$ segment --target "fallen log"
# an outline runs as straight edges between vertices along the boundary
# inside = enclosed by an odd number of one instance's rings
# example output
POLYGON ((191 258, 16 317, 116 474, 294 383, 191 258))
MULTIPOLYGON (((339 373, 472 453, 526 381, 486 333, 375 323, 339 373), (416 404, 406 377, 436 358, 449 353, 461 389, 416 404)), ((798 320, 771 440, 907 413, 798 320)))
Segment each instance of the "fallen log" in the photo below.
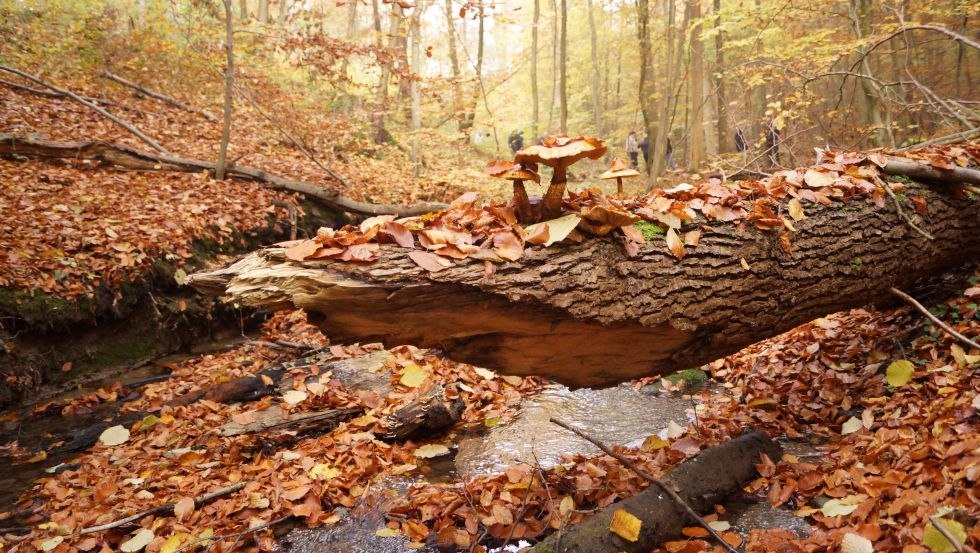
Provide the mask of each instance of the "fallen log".
MULTIPOLYGON (((126 145, 102 141, 78 142, 66 142, 48 141, 5 134, 0 134, 0 155, 14 155, 46 159, 83 159, 94 160, 129 169, 148 171, 169 171, 199 173, 203 171, 214 172, 215 162, 180 157, 163 153, 157 154, 141 151, 126 145)), ((225 171, 229 177, 258 182, 271 189, 301 193, 323 204, 332 209, 368 215, 393 214, 404 216, 416 215, 443 208, 445 204, 433 203, 422 203, 410 206, 366 203, 358 201, 341 194, 336 190, 271 174, 260 169, 232 164, 225 171)))
MULTIPOLYGON (((616 553, 622 551, 630 553, 645 553, 664 541, 681 536, 683 527, 694 524, 685 511, 676 504, 655 484, 635 496, 613 504, 575 526, 555 533, 533 547, 533 553, 616 553), (617 510, 625 510, 642 521, 637 541, 629 541, 610 531, 610 525, 617 510)), ((674 490, 694 511, 705 513, 726 497, 740 491, 742 486, 756 477, 756 467, 763 453, 775 461, 781 457, 781 448, 762 431, 752 431, 728 442, 706 449, 693 458, 681 463, 660 479, 667 486, 674 490)))
POLYGON ((980 253, 980 207, 965 196, 911 182, 903 192, 904 211, 936 239, 927 240, 902 220, 891 203, 880 207, 865 198, 806 206, 806 218, 793 223, 796 232, 762 231, 751 225, 715 222, 700 226, 701 242, 680 261, 670 253, 661 237, 640 246, 632 257, 612 238, 589 238, 578 244, 562 242, 548 248, 529 246, 520 261, 500 264, 489 278, 482 263, 464 260, 438 272, 426 272, 408 257, 412 250, 382 244, 380 260, 367 264, 328 261, 289 261, 278 247, 254 252, 225 268, 190 276, 189 282, 204 293, 225 296, 244 305, 271 310, 299 307, 307 310, 334 341, 380 341, 389 346, 404 344, 441 349, 450 358, 512 374, 544 376, 572 386, 601 386, 700 365, 824 315, 869 304, 893 305, 892 287, 908 289, 920 278, 938 274, 977 258, 980 253), (922 199, 916 212, 912 199, 922 199))
POLYGON ((208 120, 212 122, 219 122, 218 118, 206 110, 196 108, 167 95, 153 91, 131 81, 107 71, 103 71, 102 76, 115 82, 134 89, 140 93, 191 113, 200 114, 208 120))

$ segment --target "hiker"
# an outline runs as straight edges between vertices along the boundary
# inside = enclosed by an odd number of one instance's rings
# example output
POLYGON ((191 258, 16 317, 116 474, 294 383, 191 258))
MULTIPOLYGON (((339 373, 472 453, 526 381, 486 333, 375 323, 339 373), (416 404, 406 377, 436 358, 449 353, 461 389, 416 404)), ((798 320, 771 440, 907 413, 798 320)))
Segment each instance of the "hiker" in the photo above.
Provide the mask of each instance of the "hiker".
POLYGON ((741 128, 739 126, 736 130, 734 139, 736 151, 742 153, 746 151, 748 147, 744 134, 741 128))
POLYGON ((676 165, 672 154, 673 150, 671 141, 669 135, 667 138, 665 153, 666 165, 669 170, 676 170, 676 165))
POLYGON ((630 131, 626 141, 626 152, 630 160, 631 168, 636 169, 638 165, 639 148, 635 131, 630 131))
POLYGON ((643 140, 640 142, 639 147, 642 154, 645 169, 649 173, 649 163, 648 159, 649 155, 649 136, 645 134, 643 140))
POLYGON ((779 146, 780 134, 778 129, 774 120, 770 120, 766 126, 766 132, 765 149, 772 166, 778 166, 779 162, 779 146))
POLYGON ((523 148, 523 131, 514 130, 509 136, 508 139, 508 143, 510 148, 514 154, 523 148))

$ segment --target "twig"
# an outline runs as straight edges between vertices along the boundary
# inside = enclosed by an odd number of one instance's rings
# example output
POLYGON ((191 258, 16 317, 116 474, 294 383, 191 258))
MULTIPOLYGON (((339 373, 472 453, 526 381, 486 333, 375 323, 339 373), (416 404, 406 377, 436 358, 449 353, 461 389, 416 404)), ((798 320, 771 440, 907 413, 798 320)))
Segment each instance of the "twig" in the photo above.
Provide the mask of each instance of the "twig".
POLYGON ((132 125, 120 119, 93 103, 70 91, 56 86, 40 79, 40 78, 11 67, 0 65, 0 70, 6 71, 22 77, 64 95, 89 108, 95 111, 102 116, 107 118, 131 133, 156 150, 164 154, 168 154, 168 151, 152 139, 144 134, 132 125))
MULTIPOLYGON (((122 526, 138 520, 150 515, 169 513, 173 512, 175 504, 167 504, 151 508, 119 520, 101 525, 94 526, 82 529, 79 534, 86 534, 98 532, 122 526)), ((234 493, 244 488, 247 482, 241 482, 234 485, 217 490, 194 498, 195 507, 198 507, 215 499, 222 496, 234 493)))
POLYGON ((897 149, 896 152, 904 152, 912 149, 923 148, 928 146, 950 142, 955 142, 961 140, 967 140, 976 136, 980 135, 980 129, 959 132, 943 136, 897 149))
MULTIPOLYGON (((199 538, 189 542, 179 548, 174 552, 177 553, 189 549, 198 544, 204 542, 210 542, 219 541, 232 538, 240 538, 250 534, 264 530, 285 521, 291 517, 291 514, 283 517, 240 532, 224 535, 199 538)), ((236 540, 235 545, 239 542, 236 540)), ((235 550, 234 547, 230 549, 235 550)))
POLYGON ((660 480, 640 468, 625 456, 615 452, 605 445, 576 428, 552 416, 549 421, 574 433, 593 444, 605 453, 618 460, 640 477, 657 486, 671 498, 678 506, 682 508, 689 517, 701 526, 724 548, 730 553, 738 553, 738 551, 722 538, 697 512, 693 510, 679 494, 660 480))
POLYGON ((311 351, 319 349, 318 347, 300 343, 278 340, 274 341, 258 340, 250 340, 248 344, 276 349, 285 349, 292 350, 297 349, 303 351, 311 351))
POLYGON ((934 315, 925 307, 919 302, 911 296, 894 287, 888 289, 894 294, 909 303, 934 323, 950 335, 954 337, 970 347, 980 350, 980 344, 958 332, 934 315))
POLYGON ((892 199, 899 217, 909 225, 909 227, 916 231, 929 240, 934 240, 935 238, 930 234, 923 230, 914 223, 909 216, 906 215, 902 209, 900 202, 888 183, 879 178, 877 179, 878 183, 892 199))
POLYGON ((933 527, 945 537, 954 548, 957 553, 965 553, 966 550, 963 544, 962 544, 941 524, 936 516, 930 516, 929 519, 933 527))

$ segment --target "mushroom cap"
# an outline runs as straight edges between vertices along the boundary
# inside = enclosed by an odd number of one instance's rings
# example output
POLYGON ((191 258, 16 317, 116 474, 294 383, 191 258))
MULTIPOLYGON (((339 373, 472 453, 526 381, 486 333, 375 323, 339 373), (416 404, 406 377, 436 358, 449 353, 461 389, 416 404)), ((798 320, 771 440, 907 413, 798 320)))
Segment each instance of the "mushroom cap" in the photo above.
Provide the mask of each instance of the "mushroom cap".
POLYGON ((590 208, 582 208, 580 215, 584 218, 601 225, 611 225, 614 227, 627 226, 641 219, 640 217, 629 212, 610 206, 597 205, 590 208))
POLYGON ((571 138, 565 135, 556 135, 545 138, 541 145, 533 145, 518 151, 515 157, 515 161, 522 164, 531 163, 539 163, 553 168, 557 166, 568 166, 583 158, 598 159, 605 155, 607 148, 602 140, 594 137, 580 136, 576 138, 571 138))
POLYGON ((631 168, 627 162, 621 158, 614 158, 611 163, 609 170, 600 175, 598 179, 627 178, 641 175, 639 172, 631 168))
POLYGON ((511 161, 501 160, 491 160, 486 166, 485 171, 488 175, 499 178, 510 180, 532 180, 538 183, 540 182, 540 177, 533 169, 511 161))

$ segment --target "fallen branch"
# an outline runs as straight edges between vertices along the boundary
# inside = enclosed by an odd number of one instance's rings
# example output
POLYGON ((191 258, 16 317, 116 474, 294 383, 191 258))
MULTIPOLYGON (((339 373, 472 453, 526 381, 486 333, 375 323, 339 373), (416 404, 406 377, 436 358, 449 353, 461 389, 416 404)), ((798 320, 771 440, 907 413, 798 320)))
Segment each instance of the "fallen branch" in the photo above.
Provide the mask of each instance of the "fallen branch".
POLYGON ((708 522, 695 511, 691 507, 676 491, 659 479, 643 470, 625 456, 617 453, 599 441, 580 430, 552 416, 549 421, 570 431, 593 444, 605 453, 619 461, 637 475, 660 488, 680 509, 684 511, 691 520, 696 522, 701 526, 724 548, 731 553, 739 552, 729 544, 712 528, 708 522))
POLYGON ((953 184, 965 184, 980 185, 980 170, 961 167, 955 167, 948 169, 944 169, 916 161, 894 158, 888 158, 882 170, 887 174, 897 176, 905 176, 915 180, 953 184))
POLYGON ((264 530, 288 520, 293 515, 288 515, 278 519, 250 528, 244 531, 225 535, 199 538, 191 541, 177 549, 174 553, 179 553, 186 550, 194 548, 199 544, 205 542, 214 542, 233 538, 237 538, 228 551, 235 551, 235 548, 242 537, 264 530))
MULTIPOLYGON (((18 155, 41 158, 87 159, 100 161, 125 168, 149 171, 170 171, 199 173, 203 171, 215 171, 215 162, 177 157, 167 153, 156 154, 142 151, 122 144, 101 141, 81 142, 60 142, 39 140, 0 133, 0 155, 18 155)), ((411 206, 376 204, 358 201, 341 194, 336 190, 305 182, 293 180, 268 173, 260 169, 243 166, 232 165, 227 168, 227 175, 238 178, 262 183, 266 188, 301 193, 316 200, 332 209, 367 215, 395 214, 401 216, 413 216, 445 208, 445 203, 422 203, 411 206)))
POLYGON ((929 319, 940 328, 969 347, 980 350, 980 344, 958 332, 934 315, 923 305, 911 296, 894 287, 888 289, 894 294, 909 303, 929 319))
MULTIPOLYGON (((35 88, 29 86, 6 80, 0 78, 0 84, 16 90, 20 90, 32 94, 50 98, 66 98, 67 95, 57 92, 35 88)), ((145 114, 142 110, 121 104, 108 99, 95 97, 85 96, 80 95, 80 97, 91 102, 116 107, 130 111, 145 114)))
MULTIPOLYGON (((566 529, 562 532, 553 534, 534 546, 532 553, 646 553, 662 542, 681 536, 689 516, 672 501, 666 499, 662 488, 652 485, 633 497, 614 503, 581 522, 566 529), (629 541, 610 531, 610 525, 615 513, 621 509, 640 519, 641 523, 637 541, 629 541)), ((781 457, 781 448, 762 431, 751 431, 729 441, 703 450, 698 455, 679 464, 669 471, 659 480, 674 491, 696 512, 706 512, 729 495, 739 492, 746 483, 757 477, 756 465, 763 454, 774 460, 781 457)))
MULTIPOLYGON (((166 514, 172 514, 174 510, 175 504, 167 504, 154 507, 116 521, 96 526, 85 528, 80 531, 81 535, 98 532, 122 526, 141 519, 149 515, 166 514)), ((194 503, 196 508, 217 498, 234 493, 244 488, 247 482, 241 482, 194 498, 194 503)))
POLYGON ((69 98, 95 111, 131 133, 150 146, 154 149, 167 155, 168 151, 149 137, 130 124, 122 120, 93 103, 78 95, 68 90, 60 88, 37 77, 14 68, 0 65, 0 70, 9 72, 48 88, 69 98))
POLYGON ((134 89, 147 96, 151 97, 188 112, 200 114, 210 121, 214 122, 218 122, 217 117, 205 110, 196 108, 180 101, 170 96, 150 90, 136 83, 114 74, 107 71, 103 71, 102 76, 123 85, 134 89))
POLYGON ((900 148, 894 151, 902 152, 934 145, 967 140, 980 135, 980 128, 971 130, 958 132, 928 140, 900 148))

